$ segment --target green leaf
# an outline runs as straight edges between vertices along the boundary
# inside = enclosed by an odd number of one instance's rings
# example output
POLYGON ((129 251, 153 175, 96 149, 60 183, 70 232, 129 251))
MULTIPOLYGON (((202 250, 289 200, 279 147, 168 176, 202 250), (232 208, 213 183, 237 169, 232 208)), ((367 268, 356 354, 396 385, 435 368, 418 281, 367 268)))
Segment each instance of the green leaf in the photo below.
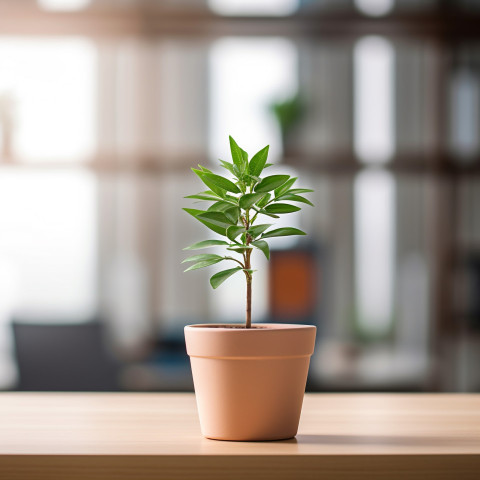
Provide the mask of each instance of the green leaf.
POLYGON ((211 190, 207 190, 197 193, 197 195, 204 195, 213 197, 219 200, 223 199, 225 197, 220 196, 211 190))
POLYGON ((237 181, 237 185, 240 189, 242 194, 245 194, 246 192, 246 183, 242 180, 237 181))
POLYGON ((265 193, 249 193, 244 195, 240 198, 239 203, 240 207, 246 210, 259 201, 265 196, 265 193))
POLYGON ((250 161, 249 166, 249 174, 258 177, 264 169, 268 155, 269 150, 269 146, 266 146, 254 155, 250 161))
POLYGON ((253 241, 252 244, 263 252, 268 260, 270 259, 270 253, 269 246, 267 242, 263 240, 256 240, 258 241, 253 241))
POLYGON ((299 235, 306 235, 306 233, 296 228, 290 227, 283 227, 285 228, 280 228, 272 230, 263 234, 261 239, 267 238, 284 236, 299 235))
POLYGON ((205 171, 192 168, 192 170, 202 181, 206 186, 210 188, 213 192, 221 197, 224 197, 226 193, 225 190, 217 185, 204 175, 208 173, 209 172, 205 172, 205 171))
POLYGON ((297 177, 292 177, 294 178, 291 178, 281 186, 275 189, 275 197, 278 197, 282 195, 287 192, 297 179, 297 177))
POLYGON ((248 154, 245 150, 241 149, 243 161, 245 166, 245 173, 248 173, 249 169, 248 164, 248 154))
POLYGON ((259 212, 262 214, 269 216, 273 218, 281 218, 277 215, 272 213, 267 212, 265 209, 261 209, 259 212))
POLYGON ((292 189, 287 192, 293 194, 304 193, 310 193, 315 191, 311 189, 299 188, 297 189, 292 189))
MULTIPOLYGON (((220 162, 225 169, 226 169, 236 177, 238 178, 233 164, 222 160, 220 160, 220 162)), ((238 173, 238 170, 237 171, 238 173)))
POLYGON ((192 195, 186 196, 183 198, 194 199, 209 201, 215 201, 220 200, 218 199, 222 197, 212 196, 208 195, 196 194, 197 195, 192 195))
POLYGON ((242 270, 242 268, 240 267, 236 267, 231 269, 230 269, 219 272, 215 274, 211 277, 210 282, 211 286, 215 289, 231 276, 237 272, 242 270))
POLYGON ((264 169, 272 166, 274 164, 272 163, 266 163, 264 167, 264 169))
POLYGON ((256 225, 249 228, 248 233, 249 233, 251 237, 255 238, 262 233, 271 226, 273 225, 271 224, 258 224, 260 225, 256 225))
POLYGON ((274 203, 276 204, 271 204, 265 207, 265 211, 269 213, 275 214, 279 214, 292 213, 301 210, 301 208, 297 206, 283 203, 274 203))
POLYGON ((182 209, 191 215, 203 224, 208 228, 217 233, 223 236, 227 235, 226 234, 226 229, 225 227, 221 227, 209 221, 199 218, 198 215, 206 213, 205 211, 201 210, 194 209, 188 208, 184 208, 182 209))
POLYGON ((230 202, 233 205, 238 206, 238 198, 232 195, 227 194, 225 197, 225 200, 230 202))
POLYGON ((213 254, 200 254, 192 256, 191 256, 185 259, 181 262, 182 264, 188 262, 194 262, 207 261, 219 259, 219 260, 223 259, 223 257, 219 255, 213 254))
POLYGON ((229 209, 232 208, 232 204, 228 202, 224 201, 217 201, 209 207, 207 211, 211 211, 224 212, 229 209))
POLYGON ((227 228, 226 235, 230 240, 235 241, 236 238, 240 233, 245 232, 245 228, 242 226, 231 226, 227 228))
POLYGON ((242 178, 242 173, 238 167, 236 166, 238 165, 234 165, 233 169, 234 171, 234 176, 238 179, 242 178))
POLYGON ((197 219, 206 221, 210 223, 226 229, 226 228, 235 223, 230 221, 230 220, 224 213, 220 212, 211 211, 207 211, 196 215, 197 219))
POLYGON ((227 250, 234 251, 238 253, 243 253, 248 250, 250 250, 254 247, 248 246, 240 246, 238 247, 231 247, 227 248, 227 250))
POLYGON ((232 156, 233 163, 236 165, 238 169, 240 174, 243 174, 245 171, 247 163, 246 163, 244 158, 243 151, 231 136, 229 136, 230 147, 232 156))
POLYGON ((211 170, 199 164, 198 165, 198 166, 201 170, 205 172, 212 173, 211 170))
POLYGON ((204 179, 206 179, 212 183, 217 187, 223 190, 229 191, 233 193, 240 193, 240 189, 231 181, 221 176, 212 173, 204 172, 200 172, 199 177, 207 184, 204 179))
POLYGON ((261 180, 259 177, 250 175, 249 174, 245 174, 243 177, 243 179, 246 183, 248 186, 252 187, 261 180))
POLYGON ((228 242, 221 240, 206 240, 204 241, 198 242, 184 248, 183 250, 193 250, 206 248, 215 246, 224 245, 229 245, 228 242))
POLYGON ((183 271, 186 272, 202 268, 218 263, 223 260, 222 256, 220 259, 215 259, 199 262, 191 266, 185 270, 183 271))
POLYGON ((224 213, 228 219, 233 223, 231 224, 236 224, 238 221, 240 215, 240 211, 239 207, 233 206, 226 210, 225 211, 224 213))
POLYGON ((278 200, 286 200, 290 201, 299 202, 307 204, 311 206, 315 205, 307 199, 301 196, 288 193, 278 197, 278 200))
POLYGON ((262 199, 256 204, 259 208, 263 208, 270 200, 271 199, 271 195, 270 193, 266 193, 262 199))
POLYGON ((262 181, 255 186, 254 190, 257 192, 268 192, 280 186, 286 182, 290 177, 287 175, 271 175, 273 176, 268 176, 262 179, 262 181))

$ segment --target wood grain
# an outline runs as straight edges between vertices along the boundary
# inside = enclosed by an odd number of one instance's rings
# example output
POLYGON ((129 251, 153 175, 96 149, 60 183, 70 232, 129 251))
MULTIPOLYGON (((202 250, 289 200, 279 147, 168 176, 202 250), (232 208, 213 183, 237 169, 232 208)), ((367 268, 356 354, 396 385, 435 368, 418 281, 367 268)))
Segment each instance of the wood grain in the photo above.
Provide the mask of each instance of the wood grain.
POLYGON ((72 394, 2 393, 0 397, 0 476, 1 480, 30 479, 120 479, 186 478, 197 479, 302 479, 325 478, 329 479, 364 478, 435 478, 478 479, 480 470, 480 395, 443 395, 311 394, 306 396, 298 435, 295 439, 277 442, 245 443, 212 441, 201 437, 193 394, 72 394))

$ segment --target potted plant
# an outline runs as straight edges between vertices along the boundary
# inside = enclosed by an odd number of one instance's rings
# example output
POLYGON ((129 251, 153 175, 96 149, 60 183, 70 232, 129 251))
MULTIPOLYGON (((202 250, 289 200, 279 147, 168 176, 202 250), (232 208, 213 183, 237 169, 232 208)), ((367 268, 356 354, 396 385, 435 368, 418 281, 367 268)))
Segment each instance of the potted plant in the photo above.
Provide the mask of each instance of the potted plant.
POLYGON ((285 99, 274 101, 269 105, 269 109, 275 118, 279 128, 282 142, 284 156, 290 156, 295 154, 295 136, 298 129, 298 125, 305 113, 305 105, 298 93, 293 96, 285 99))
POLYGON ((269 146, 264 147, 249 160, 246 152, 230 136, 230 145, 233 162, 220 161, 230 177, 221 176, 202 166, 192 170, 209 189, 200 193, 185 197, 211 203, 207 210, 183 209, 222 238, 205 240, 189 246, 186 251, 221 246, 226 249, 226 255, 200 254, 184 259, 191 264, 185 271, 195 270, 222 262, 231 262, 234 266, 214 274, 209 281, 214 290, 235 273, 244 274, 246 283, 246 317, 244 325, 193 325, 185 327, 186 348, 190 357, 200 421, 203 435, 211 439, 249 441, 286 439, 296 435, 303 399, 310 358, 314 348, 316 328, 308 325, 264 324, 252 324, 252 284, 254 273, 251 254, 258 249, 269 259, 270 254, 267 239, 275 237, 306 234, 297 228, 273 228, 273 223, 256 223, 263 216, 276 219, 281 215, 299 211, 300 207, 293 203, 313 204, 302 195, 313 190, 293 187, 296 179, 286 175, 261 176, 264 170, 271 165, 267 163, 269 146))

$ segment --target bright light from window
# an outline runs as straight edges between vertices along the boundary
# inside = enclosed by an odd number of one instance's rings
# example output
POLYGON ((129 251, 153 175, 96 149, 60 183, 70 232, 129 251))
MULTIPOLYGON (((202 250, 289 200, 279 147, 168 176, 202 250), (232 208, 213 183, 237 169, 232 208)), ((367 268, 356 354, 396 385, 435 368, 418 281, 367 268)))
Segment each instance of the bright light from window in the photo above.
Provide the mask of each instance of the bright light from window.
POLYGON ((8 94, 13 121, 12 138, 14 156, 18 159, 28 161, 62 161, 83 160, 92 155, 94 150, 95 126, 95 50, 89 41, 78 39, 23 39, 3 37, 0 42, 0 94, 8 94))
POLYGON ((385 333, 388 329, 392 320, 394 272, 395 267, 394 242, 395 182, 392 175, 384 171, 366 171, 359 174, 355 181, 355 245, 356 291, 358 320, 363 330, 372 333, 385 333))
POLYGON ((208 0, 209 7, 215 12, 224 15, 263 15, 282 16, 289 15, 295 12, 298 8, 299 0, 208 0))
MULTIPOLYGON (((16 310, 58 315, 64 319, 82 319, 93 314, 96 304, 96 246, 95 183, 90 174, 79 172, 25 172, 3 170, 0 174, 0 260, 7 259, 11 267, 6 271, 11 273, 10 281, 2 284, 15 286, 15 305, 10 306, 16 310)), ((10 293, 0 290, 0 297, 10 293)))
POLYGON ((79 10, 84 8, 91 3, 91 0, 38 0, 38 4, 43 8, 49 10, 79 10))
POLYGON ((374 16, 381 16, 386 14, 390 12, 395 4, 394 0, 355 0, 355 4, 358 9, 363 13, 367 15, 374 16))
POLYGON ((463 70, 454 75, 451 91, 451 141, 454 152, 465 159, 474 159, 480 148, 480 89, 477 75, 468 70, 463 70))
POLYGON ((218 40, 212 47, 210 58, 210 150, 212 158, 230 159, 227 137, 231 134, 246 151, 254 153, 266 144, 270 144, 271 158, 281 153, 281 140, 277 124, 268 110, 268 106, 272 101, 292 96, 298 90, 297 65, 297 51, 292 43, 283 39, 246 39, 229 38, 218 40))
POLYGON ((394 152, 394 52, 391 43, 381 37, 365 37, 356 44, 354 54, 354 100, 355 104, 354 119, 354 136, 355 152, 364 163, 383 163, 389 161, 394 152))

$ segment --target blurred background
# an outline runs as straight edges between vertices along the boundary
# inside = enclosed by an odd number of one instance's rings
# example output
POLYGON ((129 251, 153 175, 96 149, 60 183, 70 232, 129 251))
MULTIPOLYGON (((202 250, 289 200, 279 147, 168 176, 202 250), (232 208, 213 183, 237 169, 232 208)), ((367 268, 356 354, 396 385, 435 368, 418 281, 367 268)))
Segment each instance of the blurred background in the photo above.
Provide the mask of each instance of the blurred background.
POLYGON ((299 186, 316 189, 310 197, 314 204, 284 221, 307 231, 307 238, 273 240, 271 263, 256 255, 253 300, 255 321, 312 323, 319 329, 308 385, 310 391, 480 391, 480 0, 0 0, 0 390, 90 390, 191 391, 192 383, 183 337, 184 324, 243 321, 245 280, 235 276, 214 292, 207 282, 215 268, 183 274, 182 248, 211 234, 180 209, 193 204, 182 197, 204 189, 189 168, 199 163, 216 168, 218 157, 229 161, 228 134, 251 154, 269 143, 273 168, 299 177, 299 186))

